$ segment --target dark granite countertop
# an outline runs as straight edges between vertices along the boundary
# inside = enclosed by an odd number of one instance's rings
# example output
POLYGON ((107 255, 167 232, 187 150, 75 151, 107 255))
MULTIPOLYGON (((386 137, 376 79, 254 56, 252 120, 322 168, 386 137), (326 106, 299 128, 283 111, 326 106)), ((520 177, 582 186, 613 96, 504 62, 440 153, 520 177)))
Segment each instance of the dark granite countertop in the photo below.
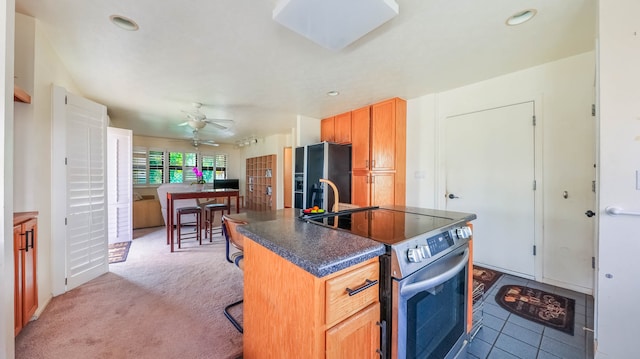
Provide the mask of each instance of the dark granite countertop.
POLYGON ((370 239, 348 233, 344 231, 336 230, 305 222, 297 218, 299 210, 289 209, 275 211, 265 212, 250 212, 230 215, 235 218, 246 220, 249 224, 238 227, 239 232, 254 241, 307 271, 317 277, 322 277, 386 253, 384 245, 370 239))

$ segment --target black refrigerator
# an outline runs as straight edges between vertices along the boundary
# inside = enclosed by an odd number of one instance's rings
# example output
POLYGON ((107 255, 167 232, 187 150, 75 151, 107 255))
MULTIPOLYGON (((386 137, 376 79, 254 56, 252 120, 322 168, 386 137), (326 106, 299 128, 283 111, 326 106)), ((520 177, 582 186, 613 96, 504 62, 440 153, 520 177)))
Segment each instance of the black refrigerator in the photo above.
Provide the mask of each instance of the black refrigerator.
POLYGON ((340 203, 351 203, 351 146, 326 142, 295 148, 294 187, 294 207, 302 209, 317 206, 330 212, 335 201, 334 192, 328 184, 320 182, 321 177, 335 183, 338 190, 340 203))

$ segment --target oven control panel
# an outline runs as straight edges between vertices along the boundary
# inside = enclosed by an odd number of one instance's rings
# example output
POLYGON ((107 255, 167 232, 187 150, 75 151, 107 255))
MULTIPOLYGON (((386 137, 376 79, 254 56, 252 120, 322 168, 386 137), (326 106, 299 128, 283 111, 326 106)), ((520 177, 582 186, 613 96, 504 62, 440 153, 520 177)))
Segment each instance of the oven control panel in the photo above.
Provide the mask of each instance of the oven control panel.
POLYGON ((452 229, 426 239, 426 243, 419 243, 415 245, 415 247, 407 249, 407 260, 412 263, 419 263, 426 259, 433 257, 454 246, 459 242, 470 238, 472 233, 469 226, 464 226, 452 229))

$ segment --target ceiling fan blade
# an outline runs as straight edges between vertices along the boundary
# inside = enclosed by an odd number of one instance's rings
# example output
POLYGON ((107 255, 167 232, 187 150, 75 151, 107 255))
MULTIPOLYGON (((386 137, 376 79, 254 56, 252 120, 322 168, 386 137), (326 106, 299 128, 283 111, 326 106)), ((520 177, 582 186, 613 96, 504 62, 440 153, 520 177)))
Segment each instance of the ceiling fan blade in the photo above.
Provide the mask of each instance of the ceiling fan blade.
POLYGON ((204 142, 200 142, 200 144, 205 145, 212 146, 216 147, 220 145, 218 143, 204 142))
POLYGON ((187 121, 184 122, 179 124, 177 125, 179 126, 186 126, 190 123, 187 121))
POLYGON ((225 130, 229 128, 218 123, 214 122, 211 120, 205 120, 205 122, 221 130, 225 130))

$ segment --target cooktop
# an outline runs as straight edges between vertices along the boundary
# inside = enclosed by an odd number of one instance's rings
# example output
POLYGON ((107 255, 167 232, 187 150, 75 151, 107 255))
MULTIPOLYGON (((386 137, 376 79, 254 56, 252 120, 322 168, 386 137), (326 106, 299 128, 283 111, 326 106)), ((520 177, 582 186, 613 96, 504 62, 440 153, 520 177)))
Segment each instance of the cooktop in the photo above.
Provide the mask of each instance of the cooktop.
POLYGON ((387 208, 375 207, 364 207, 337 212, 305 215, 300 217, 312 223, 349 232, 358 235, 392 246, 425 234, 445 230, 457 224, 475 219, 475 215, 455 212, 405 207, 391 207, 387 208))

